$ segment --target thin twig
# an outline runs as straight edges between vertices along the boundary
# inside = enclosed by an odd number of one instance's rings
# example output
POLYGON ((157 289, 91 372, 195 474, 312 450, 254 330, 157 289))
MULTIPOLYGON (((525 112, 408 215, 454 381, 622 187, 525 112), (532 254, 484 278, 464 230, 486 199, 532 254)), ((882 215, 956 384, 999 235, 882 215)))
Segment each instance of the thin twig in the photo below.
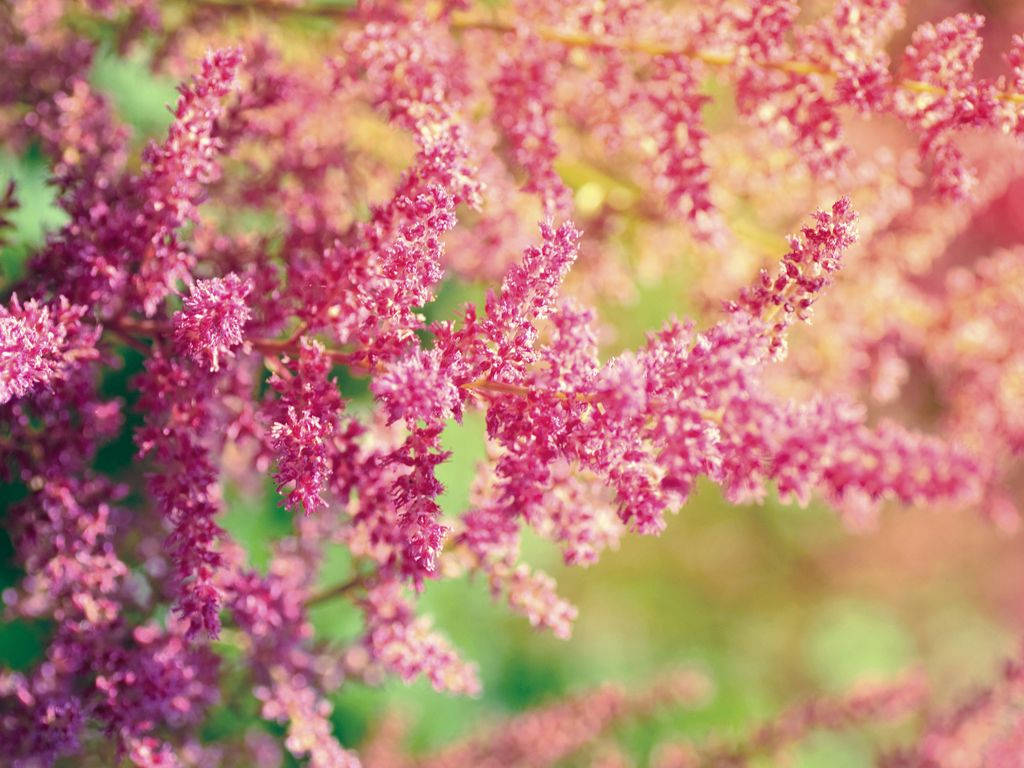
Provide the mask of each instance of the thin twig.
POLYGON ((116 336, 121 342, 144 355, 148 355, 150 351, 148 347, 122 328, 108 325, 103 329, 116 336))
POLYGON ((309 329, 309 323, 306 321, 301 321, 292 333, 286 338, 280 340, 259 338, 253 339, 250 342, 254 347, 264 353, 280 351, 291 351, 297 346, 301 338, 309 329))
POLYGON ((364 585, 370 574, 358 574, 350 580, 324 589, 312 595, 307 599, 306 604, 307 608, 329 601, 338 597, 342 597, 364 585))
POLYGON ((351 6, 345 5, 327 5, 321 4, 296 6, 271 0, 188 0, 187 5, 193 9, 197 8, 234 14, 253 13, 275 16, 301 16, 315 18, 343 20, 351 17, 351 6))

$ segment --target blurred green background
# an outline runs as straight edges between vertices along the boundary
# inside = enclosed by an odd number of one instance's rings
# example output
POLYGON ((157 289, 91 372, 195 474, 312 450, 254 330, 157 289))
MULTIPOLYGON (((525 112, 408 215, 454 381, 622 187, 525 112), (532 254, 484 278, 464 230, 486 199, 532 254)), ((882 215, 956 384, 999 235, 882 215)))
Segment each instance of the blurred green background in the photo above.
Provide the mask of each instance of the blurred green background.
MULTIPOLYGON (((1001 659, 1017 645, 1016 573, 989 566, 1011 561, 1013 543, 969 515, 927 510, 888 513, 877 532, 854 537, 826 509, 785 507, 771 501, 762 506, 734 507, 725 504, 714 487, 703 485, 660 538, 626 537, 621 548, 587 570, 565 568, 556 549, 538 540, 529 540, 524 559, 556 576, 562 594, 580 608, 573 638, 565 642, 535 631, 490 598, 484 582, 466 581, 428 584, 422 605, 465 657, 478 662, 485 690, 479 700, 438 696, 425 684, 390 683, 379 690, 348 686, 333 696, 335 729, 345 744, 358 745, 372 723, 386 712, 400 711, 411 721, 411 748, 422 751, 444 744, 482 723, 609 679, 639 688, 673 667, 692 664, 708 673, 716 687, 714 698, 701 710, 672 712, 626 728, 621 737, 630 755, 642 762, 653 745, 666 738, 738 735, 786 705, 820 692, 839 692, 860 681, 887 679, 920 664, 928 673, 942 702, 991 677, 1001 659)), ((0 256, 4 286, 19 278, 26 258, 63 219, 47 181, 47 159, 33 148, 21 154, 0 153, 0 187, 15 178, 21 203, 0 256)), ((94 84, 110 94, 140 143, 165 130, 174 83, 152 76, 142 61, 122 58, 108 50, 98 57, 92 75, 94 84)), ((272 540, 289 532, 290 520, 270 485, 257 497, 229 487, 223 523, 264 568, 272 540)), ((473 413, 444 434, 456 458, 441 467, 446 515, 456 516, 466 508, 475 462, 484 458, 483 420, 473 413)), ((634 339, 672 313, 686 313, 689 297, 683 274, 640 284, 632 305, 622 312, 622 338, 634 339)), ((872 764, 877 731, 816 736, 796 751, 792 765, 860 766, 872 764)), ((8 667, 23 668, 37 658, 49 628, 17 622, 0 626, 0 658, 8 667)), ((212 740, 260 723, 255 698, 219 706, 205 727, 204 737, 212 740)), ((311 616, 319 637, 344 641, 359 634, 356 611, 337 601, 314 608, 311 616)), ((449 282, 431 313, 448 317, 461 301, 480 297, 480 287, 449 282)), ((124 472, 132 458, 128 432, 100 456, 106 470, 124 472)), ((111 375, 107 390, 130 398, 126 383, 140 360, 125 349, 125 369, 111 375)), ((0 589, 18 579, 8 539, 0 538, 0 589)), ((345 554, 334 552, 324 573, 324 583, 337 583, 351 572, 345 554)), ((228 639, 216 645, 231 667, 236 654, 228 639)), ((4 509, 21 494, 17 486, 4 486, 4 509)), ((899 728, 880 735, 899 739, 899 728)), ((365 400, 357 385, 349 394, 365 400)), ((572 184, 586 184, 585 173, 572 184)))

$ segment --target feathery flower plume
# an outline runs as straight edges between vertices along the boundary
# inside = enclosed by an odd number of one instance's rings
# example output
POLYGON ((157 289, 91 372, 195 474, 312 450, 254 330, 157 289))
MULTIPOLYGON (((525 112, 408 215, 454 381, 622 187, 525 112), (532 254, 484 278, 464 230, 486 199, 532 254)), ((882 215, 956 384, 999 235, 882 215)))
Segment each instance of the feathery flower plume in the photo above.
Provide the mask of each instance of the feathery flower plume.
POLYGON ((15 293, 7 307, 0 306, 0 404, 24 395, 38 386, 66 377, 68 369, 83 361, 96 359, 99 354, 95 346, 99 338, 100 328, 81 322, 88 310, 84 306, 73 305, 63 296, 51 304, 45 304, 33 299, 21 303, 15 293))

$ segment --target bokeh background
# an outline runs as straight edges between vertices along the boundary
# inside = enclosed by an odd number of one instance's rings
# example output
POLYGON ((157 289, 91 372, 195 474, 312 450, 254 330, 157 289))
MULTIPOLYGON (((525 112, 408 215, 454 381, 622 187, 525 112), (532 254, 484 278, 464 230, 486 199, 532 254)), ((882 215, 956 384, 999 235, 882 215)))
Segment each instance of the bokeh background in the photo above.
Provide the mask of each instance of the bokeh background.
MULTIPOLYGON (((485 692, 477 700, 439 696, 424 683, 408 686, 395 682, 376 689, 347 686, 333 696, 335 731, 346 745, 358 745, 381 716, 397 713, 408 722, 411 749, 424 751, 444 744, 481 724, 607 680, 641 688, 673 668, 690 664, 706 672, 716 686, 714 696, 700 709, 667 713, 626 727, 620 736, 629 754, 642 761, 656 743, 674 737, 737 736, 789 704, 823 692, 842 692, 859 682, 890 679, 910 669, 923 668, 934 687, 937 704, 959 700, 964 692, 992 678, 1004 658, 1016 650, 1024 625, 1024 571, 1020 536, 1003 533, 968 511, 919 509, 887 511, 874 531, 852 535, 830 511, 813 503, 804 509, 777 503, 737 507, 726 504, 714 487, 703 485, 660 538, 629 537, 589 569, 566 568, 554 546, 529 539, 524 558, 556 577, 561 593, 581 611, 570 641, 537 632, 491 599, 485 583, 469 580, 427 584, 423 606, 466 657, 479 663, 485 692)), ((625 256, 636 289, 606 305, 616 331, 609 348, 631 345, 671 315, 700 315, 703 306, 694 289, 698 252, 681 247, 666 256, 671 266, 651 271, 625 256)), ((21 203, 0 256, 1 286, 10 285, 22 272, 26 258, 63 219, 48 183, 48 159, 31 147, 17 154, 0 148, 0 188, 15 179, 21 203)), ((94 65, 92 82, 111 96, 139 143, 162 134, 171 118, 166 106, 175 100, 174 80, 151 74, 144 53, 119 54, 111 41, 94 65)), ((223 524, 263 568, 271 542, 290 531, 290 515, 280 507, 272 485, 254 491, 227 483, 223 524)), ((457 517, 467 506, 475 462, 484 458, 484 426, 477 413, 446 431, 445 442, 456 458, 440 467, 445 514, 457 517)), ((816 735, 791 755, 792 765, 850 767, 872 764, 878 731, 816 735)), ((1024 9, 1010 1, 968 3, 939 2, 911 3, 910 22, 971 9, 989 16, 990 51, 999 51, 1011 31, 1024 29, 1024 9)), ((39 656, 48 628, 45 622, 0 624, 0 659, 8 667, 25 668, 39 656)), ((598 198, 644 192, 620 185, 600 169, 570 160, 559 166, 584 211, 598 198)), ((978 239, 1019 239, 1024 193, 1012 189, 979 224, 978 239)), ((256 699, 244 695, 215 710, 203 732, 210 740, 260 724, 256 699)), ((344 641, 359 634, 358 612, 338 600, 312 609, 318 639, 344 641)), ((463 301, 480 299, 484 287, 451 279, 428 312, 432 318, 449 318, 463 301)), ((135 472, 128 431, 99 456, 102 468, 115 474, 135 472)), ((123 369, 110 374, 106 391, 133 400, 128 383, 141 364, 137 354, 125 348, 123 369)), ((7 537, 0 533, 0 590, 18 579, 7 537)), ((343 581, 352 570, 343 551, 330 556, 323 583, 343 581)), ((782 232, 756 233, 756 214, 732 223, 766 240, 766 248, 782 253, 782 232)), ((356 404, 370 402, 364 382, 342 377, 342 385, 356 404)), ((239 659, 229 630, 216 645, 230 669, 239 659)), ((21 494, 15 485, 0 488, 4 509, 21 494)), ((900 726, 888 726, 884 739, 900 740, 900 726)))

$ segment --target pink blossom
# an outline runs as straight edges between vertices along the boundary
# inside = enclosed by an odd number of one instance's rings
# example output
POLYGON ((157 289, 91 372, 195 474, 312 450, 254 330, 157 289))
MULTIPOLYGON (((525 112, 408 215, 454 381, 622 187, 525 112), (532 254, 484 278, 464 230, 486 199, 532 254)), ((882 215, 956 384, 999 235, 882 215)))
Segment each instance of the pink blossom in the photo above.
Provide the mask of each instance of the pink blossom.
POLYGON ((161 470, 150 476, 150 488, 161 514, 173 527, 167 542, 174 567, 178 612, 189 621, 189 632, 193 634, 201 630, 215 636, 220 630, 219 610, 221 591, 216 582, 217 572, 223 562, 217 546, 224 532, 214 519, 220 510, 220 496, 210 446, 214 424, 214 416, 208 398, 217 385, 210 373, 158 354, 148 359, 146 370, 139 376, 140 407, 146 415, 146 425, 135 434, 141 456, 153 455, 161 470))
POLYGON ((358 768, 360 762, 352 753, 344 749, 331 734, 331 724, 329 718, 331 706, 325 699, 317 697, 301 677, 294 676, 282 669, 275 673, 272 687, 257 689, 257 697, 263 702, 262 714, 266 719, 289 723, 284 745, 296 757, 308 757, 308 764, 313 768, 358 768))
POLYGON ((373 659, 408 682, 423 674, 436 690, 471 695, 478 693, 480 687, 475 667, 460 660, 446 640, 433 631, 428 620, 415 617, 409 605, 403 597, 398 583, 391 581, 374 586, 368 593, 364 607, 366 614, 367 631, 363 641, 373 659))
POLYGON ((340 428, 339 421, 344 405, 336 386, 330 376, 330 361, 320 343, 303 339, 293 372, 283 370, 276 372, 270 383, 281 397, 271 410, 275 419, 270 427, 270 443, 278 462, 277 479, 279 490, 289 489, 285 504, 290 509, 302 506, 309 515, 328 505, 322 495, 328 483, 333 438, 340 428))
MULTIPOLYGON (((537 768, 556 765, 596 740, 599 736, 631 718, 640 718, 677 708, 690 708, 698 705, 708 695, 710 684, 701 673, 691 670, 673 671, 664 679, 637 692, 628 692, 620 686, 609 684, 574 694, 524 712, 489 730, 483 730, 429 756, 421 764, 426 768, 446 768, 470 764, 487 768, 509 765, 533 766, 537 768)), ((386 768, 371 762, 370 768, 386 768)))
POLYGON ((15 293, 8 307, 0 306, 0 404, 24 395, 38 386, 66 377, 68 369, 83 361, 95 359, 98 355, 95 345, 98 340, 100 328, 82 323, 88 308, 71 304, 63 296, 49 306, 34 299, 21 303, 15 293))
POLYGON ((431 350, 418 349, 406 357, 387 367, 384 372, 374 377, 371 387, 375 395, 387 407, 389 423, 403 418, 412 426, 421 421, 428 423, 442 423, 461 413, 461 400, 459 391, 448 373, 441 369, 441 350, 436 348, 431 350))
POLYGON ((839 269, 843 252, 855 241, 855 217, 849 201, 844 197, 835 203, 830 212, 817 212, 815 226, 803 228, 799 237, 790 237, 790 251, 784 256, 776 275, 762 269, 758 284, 742 291, 738 302, 728 304, 726 308, 733 312, 741 309, 771 324, 771 352, 777 358, 785 354, 784 331, 794 318, 806 321, 817 295, 831 281, 833 273, 839 269))
MULTIPOLYGON (((46 627, 39 663, 0 675, 0 763, 36 768, 56 761, 127 761, 140 766, 237 764, 262 751, 258 736, 211 738, 212 707, 254 699, 292 757, 316 766, 358 765, 334 732, 333 692, 343 686, 425 678, 438 692, 475 695, 481 690, 473 663, 462 659, 421 608, 430 580, 472 577, 532 626, 567 640, 578 611, 526 556, 533 535, 548 540, 568 565, 590 566, 633 534, 660 534, 701 482, 733 504, 778 500, 831 505, 848 528, 873 525, 886 505, 976 506, 1007 528, 1014 519, 1024 433, 1021 414, 1024 261, 1018 248, 975 258, 975 245, 1011 233, 1021 163, 994 134, 1022 135, 1024 41, 1013 38, 1002 77, 979 75, 982 18, 962 13, 910 33, 896 66, 891 40, 905 22, 897 0, 837 0, 830 12, 806 11, 792 0, 704 3, 696 10, 643 1, 186 4, 163 20, 156 3, 24 1, 0 22, 0 133, 11 156, 37 152, 48 166, 61 219, 32 251, 0 312, 0 478, 24 496, 9 507, 14 583, 1 597, 8 616, 46 627), (158 75, 181 72, 187 52, 241 34, 242 49, 213 50, 184 83, 164 138, 139 152, 130 130, 96 83, 94 61, 102 39, 141 53, 158 75), (443 506, 447 428, 477 411, 487 430, 468 510, 443 506), (238 494, 283 504, 290 529, 255 545, 270 561, 252 561, 220 516, 238 494), (624 299, 663 282, 679 305, 712 308, 693 321, 668 318, 641 342, 624 299), (862 245, 855 250, 855 216, 847 196, 813 217, 747 288, 737 288, 778 249, 775 236, 823 194, 849 194, 858 204, 862 245), (315 606, 349 600, 359 624, 347 638, 321 634, 315 606), (899 121, 917 156, 905 163, 895 138, 887 155, 866 163, 867 141, 899 121), (338 584, 326 580, 337 554, 351 564, 338 584), (138 446, 137 461, 115 462, 126 441, 138 446), (452 294, 487 297, 451 311, 452 294)), ((696 703, 707 686, 693 673, 633 696, 613 687, 568 697, 408 760, 399 743, 379 760, 406 766, 623 763, 608 729, 666 705, 696 703)), ((891 719, 918 704, 916 683, 821 697, 785 709, 734 749, 662 750, 663 758, 741 764, 823 729, 891 719)), ((1015 664, 983 696, 928 724, 893 765, 938 765, 960 750, 982 763, 1013 761, 1022 729, 1013 712, 1021 675, 1015 664)), ((14 187, 0 198, 1 234, 20 249, 14 187)))
POLYGON ((888 723, 916 712, 923 704, 929 692, 926 682, 919 674, 911 674, 892 684, 860 685, 841 696, 831 697, 822 696, 809 699, 782 712, 775 718, 759 726, 749 736, 734 747, 711 748, 704 751, 702 762, 724 768, 746 765, 759 755, 770 756, 778 754, 786 745, 799 742, 813 731, 840 731, 864 722, 888 723))
POLYGON ((190 294, 183 302, 183 310, 175 313, 173 319, 176 342, 198 363, 208 366, 211 371, 218 371, 221 356, 230 356, 233 348, 242 343, 244 326, 251 316, 251 311, 244 301, 252 289, 252 281, 244 281, 232 272, 224 278, 197 281, 193 286, 190 294))
POLYGON ((147 219, 150 232, 134 283, 146 314, 153 315, 160 300, 173 289, 175 281, 187 277, 192 258, 177 240, 176 230, 183 225, 196 220, 198 206, 202 202, 205 186, 216 180, 220 172, 216 160, 220 144, 215 134, 217 120, 223 111, 222 100, 231 92, 242 57, 239 49, 228 49, 209 53, 203 60, 201 72, 192 82, 180 88, 180 97, 174 111, 174 121, 163 144, 150 144, 143 155, 148 169, 139 181, 139 193, 144 202, 143 214, 147 219))
POLYGON ((710 170, 703 154, 708 136, 702 122, 701 110, 710 98, 699 92, 695 67, 686 56, 679 55, 656 56, 651 76, 644 93, 655 116, 656 147, 650 162, 654 166, 656 183, 671 209, 677 210, 694 224, 695 231, 702 236, 711 236, 720 224, 716 219, 710 189, 710 170))
POLYGON ((540 196, 545 214, 550 215, 568 210, 570 192, 556 172, 554 163, 560 153, 552 125, 553 99, 552 91, 559 74, 559 61, 557 56, 545 50, 542 40, 522 41, 525 56, 505 59, 491 87, 495 102, 495 119, 509 145, 509 149, 517 164, 524 169, 527 177, 524 189, 540 196))
POLYGON ((975 184, 975 179, 960 150, 952 140, 953 132, 969 127, 992 124, 999 109, 993 84, 987 81, 976 81, 973 76, 974 66, 981 52, 982 42, 979 34, 985 19, 979 15, 958 14, 937 24, 925 23, 915 30, 903 59, 903 74, 912 80, 944 88, 945 92, 919 101, 907 96, 897 102, 898 111, 912 124, 921 129, 920 150, 922 156, 933 164, 934 185, 940 194, 953 198, 964 197, 975 184))

